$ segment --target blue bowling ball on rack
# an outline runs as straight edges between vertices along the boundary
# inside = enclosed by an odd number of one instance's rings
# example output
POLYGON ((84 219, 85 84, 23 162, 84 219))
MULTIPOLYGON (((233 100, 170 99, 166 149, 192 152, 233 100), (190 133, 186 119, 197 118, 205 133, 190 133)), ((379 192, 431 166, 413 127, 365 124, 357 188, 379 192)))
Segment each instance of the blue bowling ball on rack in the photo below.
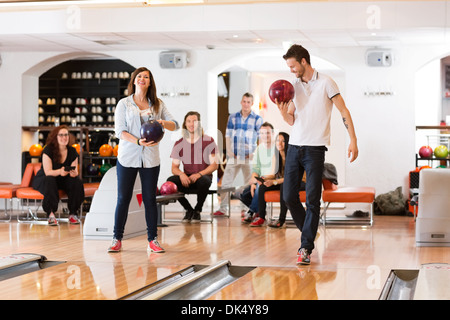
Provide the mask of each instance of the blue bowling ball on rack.
POLYGON ((89 163, 86 169, 87 175, 92 176, 97 176, 99 174, 100 166, 94 163, 89 163))

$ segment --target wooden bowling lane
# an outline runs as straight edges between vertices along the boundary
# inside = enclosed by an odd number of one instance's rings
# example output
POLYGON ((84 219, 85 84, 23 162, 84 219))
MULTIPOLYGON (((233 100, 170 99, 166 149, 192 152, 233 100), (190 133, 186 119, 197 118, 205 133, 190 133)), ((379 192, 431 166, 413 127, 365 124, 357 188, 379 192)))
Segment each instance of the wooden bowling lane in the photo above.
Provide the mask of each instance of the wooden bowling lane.
MULTIPOLYGON (((111 240, 83 240, 82 225, 69 225, 62 222, 59 227, 16 223, 0 224, 0 256, 18 253, 32 253, 44 255, 50 261, 62 261, 62 264, 9 279, 0 282, 0 299, 118 299, 132 292, 192 265, 210 265, 222 260, 230 261, 233 266, 247 266, 256 268, 208 298, 213 299, 360 299, 377 300, 392 269, 419 269, 422 264, 434 262, 450 263, 450 248, 415 247, 414 221, 411 217, 393 216, 376 216, 374 227, 366 228, 319 227, 320 236, 316 241, 316 248, 312 256, 312 265, 298 268, 295 264, 300 237, 299 231, 292 227, 280 229, 262 228, 251 228, 240 223, 240 211, 234 210, 230 218, 217 218, 211 223, 192 224, 172 223, 166 228, 159 228, 159 240, 166 250, 164 254, 147 254, 146 235, 124 240, 124 250, 118 254, 106 253, 111 240)), ((168 216, 182 218, 181 212, 168 212, 168 216)))
POLYGON ((74 261, 64 263, 0 282, 0 300, 115 300, 143 287, 156 282, 186 267, 181 265, 173 266, 157 266, 146 264, 134 264, 99 262, 85 262, 74 261))
POLYGON ((439 264, 433 263, 431 264, 424 264, 420 270, 418 275, 417 282, 414 292, 414 300, 450 300, 450 292, 448 284, 450 283, 450 264, 439 264))
POLYGON ((312 266, 302 267, 289 268, 281 267, 259 267, 248 273, 233 283, 210 297, 209 300, 331 300, 335 299, 342 300, 377 300, 379 295, 379 290, 367 283, 368 277, 367 270, 363 269, 353 269, 315 270, 312 266))

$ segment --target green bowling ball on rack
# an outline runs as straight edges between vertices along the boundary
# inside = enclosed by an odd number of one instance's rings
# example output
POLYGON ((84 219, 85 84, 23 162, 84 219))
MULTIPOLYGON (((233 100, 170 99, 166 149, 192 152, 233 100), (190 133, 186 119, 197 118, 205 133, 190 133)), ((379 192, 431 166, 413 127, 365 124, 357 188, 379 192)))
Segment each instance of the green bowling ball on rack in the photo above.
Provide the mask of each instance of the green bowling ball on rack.
POLYGON ((448 149, 445 145, 441 145, 437 147, 436 147, 434 151, 434 154, 436 158, 447 158, 447 157, 449 153, 448 149))
POLYGON ((100 170, 99 170, 101 175, 103 176, 112 166, 110 163, 105 163, 101 165, 100 170))

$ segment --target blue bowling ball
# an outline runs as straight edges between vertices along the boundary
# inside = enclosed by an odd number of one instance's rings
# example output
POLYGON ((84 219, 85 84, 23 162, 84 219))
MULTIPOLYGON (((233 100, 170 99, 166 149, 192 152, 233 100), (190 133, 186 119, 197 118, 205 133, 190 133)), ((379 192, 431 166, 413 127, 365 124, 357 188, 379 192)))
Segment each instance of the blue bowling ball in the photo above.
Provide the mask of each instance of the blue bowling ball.
POLYGON ((163 137, 164 135, 164 129, 160 123, 155 120, 150 120, 142 124, 140 131, 141 137, 142 139, 146 139, 146 143, 147 142, 153 141, 155 143, 159 142, 163 137))
POLYGON ((87 175, 92 176, 97 176, 99 174, 100 166, 94 163, 90 163, 87 167, 87 175))

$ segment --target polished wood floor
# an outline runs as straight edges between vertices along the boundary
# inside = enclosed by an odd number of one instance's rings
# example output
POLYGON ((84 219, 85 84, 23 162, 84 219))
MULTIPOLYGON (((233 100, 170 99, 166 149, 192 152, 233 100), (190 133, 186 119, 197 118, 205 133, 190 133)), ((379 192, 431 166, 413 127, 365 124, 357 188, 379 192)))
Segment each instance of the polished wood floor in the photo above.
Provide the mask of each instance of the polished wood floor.
MULTIPOLYGON (((189 224, 169 223, 167 227, 159 228, 159 240, 167 252, 163 254, 147 253, 146 236, 141 236, 125 240, 122 253, 110 254, 106 250, 111 241, 99 240, 83 240, 82 226, 62 223, 57 228, 44 225, 20 224, 15 221, 0 224, 0 256, 19 253, 34 253, 44 255, 51 261, 64 261, 65 263, 0 282, 0 299, 117 299, 191 265, 210 265, 222 260, 229 260, 233 266, 249 266, 258 267, 208 299, 247 299, 290 300, 294 299, 321 300, 377 300, 391 269, 419 269, 424 263, 450 263, 450 247, 415 247, 415 225, 413 217, 399 216, 376 216, 373 227, 320 227, 315 250, 312 255, 312 265, 300 267, 296 265, 296 254, 300 241, 300 233, 294 226, 282 229, 260 228, 250 228, 240 223, 240 209, 235 205, 230 218, 215 218, 213 223, 189 224)), ((166 217, 181 217, 181 212, 170 212, 170 207, 166 217)), ((329 214, 342 215, 341 210, 336 209, 329 214)))

